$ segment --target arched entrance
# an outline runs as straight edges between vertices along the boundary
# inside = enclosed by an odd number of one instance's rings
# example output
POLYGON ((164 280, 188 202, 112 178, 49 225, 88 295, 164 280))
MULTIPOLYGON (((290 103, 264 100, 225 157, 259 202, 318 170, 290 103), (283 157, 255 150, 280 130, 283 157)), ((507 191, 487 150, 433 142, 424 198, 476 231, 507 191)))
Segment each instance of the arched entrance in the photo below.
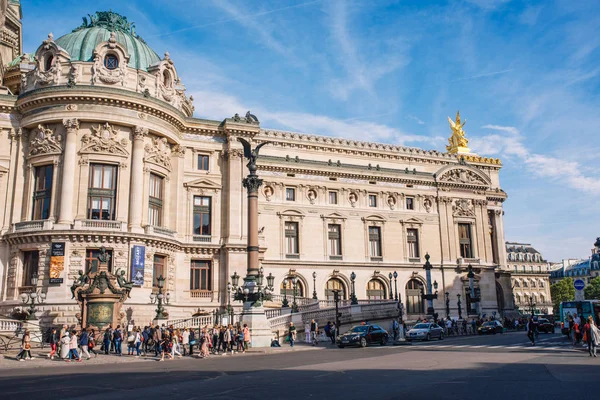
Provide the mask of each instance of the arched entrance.
POLYGON ((423 285, 419 280, 415 279, 411 279, 406 286, 406 310, 407 314, 419 314, 421 315, 425 313, 425 309, 424 302, 421 296, 423 289, 423 285))
MULTIPOLYGON (((293 297, 294 295, 292 276, 288 276, 280 283, 280 294, 282 295, 286 294, 288 298, 289 297, 293 297), (284 284, 285 281, 288 284, 284 284)), ((302 280, 296 277, 296 297, 305 297, 306 291, 302 280)))
POLYGON ((340 290, 339 297, 342 300, 346 299, 346 292, 344 283, 338 278, 332 278, 327 281, 325 288, 325 298, 328 300, 334 300, 334 294, 333 290, 340 290))
POLYGON ((370 300, 379 300, 386 299, 386 291, 384 283, 380 279, 374 278, 369 281, 367 287, 367 298, 370 300))

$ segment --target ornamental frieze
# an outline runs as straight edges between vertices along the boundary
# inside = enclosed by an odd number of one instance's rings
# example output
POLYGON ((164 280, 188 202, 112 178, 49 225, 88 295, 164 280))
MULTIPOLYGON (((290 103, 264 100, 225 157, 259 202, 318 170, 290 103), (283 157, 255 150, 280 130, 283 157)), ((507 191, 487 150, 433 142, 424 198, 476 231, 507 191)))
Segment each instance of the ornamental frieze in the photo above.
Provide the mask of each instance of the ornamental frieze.
POLYGON ((38 128, 32 132, 29 148, 29 156, 33 156, 45 154, 58 154, 62 153, 62 136, 54 131, 42 125, 38 125, 38 128))
POLYGON ((121 156, 128 156, 128 152, 126 148, 128 141, 126 138, 119 139, 119 130, 108 123, 95 127, 91 125, 91 133, 86 133, 82 138, 82 147, 79 153, 106 153, 121 156))
POLYGON ((146 144, 145 149, 146 155, 144 159, 147 162, 151 162, 164 167, 170 170, 171 168, 171 149, 166 138, 162 137, 160 138, 152 137, 152 143, 146 144))
POLYGON ((458 217, 474 217, 475 215, 473 201, 469 199, 456 199, 452 207, 453 212, 453 216, 458 217))
POLYGON ((453 169, 448 171, 439 177, 438 181, 441 182, 469 184, 473 184, 477 185, 488 186, 487 182, 481 177, 475 173, 471 171, 463 169, 453 169))

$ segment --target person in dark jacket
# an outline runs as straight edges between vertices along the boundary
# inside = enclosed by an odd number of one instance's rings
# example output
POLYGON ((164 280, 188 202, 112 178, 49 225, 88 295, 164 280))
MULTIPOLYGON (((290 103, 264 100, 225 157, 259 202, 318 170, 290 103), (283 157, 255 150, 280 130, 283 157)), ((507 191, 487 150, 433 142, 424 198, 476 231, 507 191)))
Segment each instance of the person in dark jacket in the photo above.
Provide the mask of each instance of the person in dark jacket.
POLYGON ((162 335, 160 327, 157 325, 154 330, 154 332, 152 338, 155 344, 154 351, 155 349, 155 357, 158 357, 161 352, 161 347, 162 335))
POLYGON ((82 356, 85 355, 89 361, 90 357, 91 359, 89 352, 88 353, 89 337, 89 333, 84 328, 81 333, 79 340, 80 348, 81 346, 82 356))
POLYGON ((196 338, 195 331, 192 327, 190 330, 189 341, 189 356, 192 357, 193 355, 193 351, 194 347, 196 344, 196 338))
POLYGON ((58 334, 56 328, 52 328, 48 336, 47 341, 50 346, 51 350, 47 357, 53 360, 55 355, 57 351, 57 347, 60 339, 59 340, 58 334))

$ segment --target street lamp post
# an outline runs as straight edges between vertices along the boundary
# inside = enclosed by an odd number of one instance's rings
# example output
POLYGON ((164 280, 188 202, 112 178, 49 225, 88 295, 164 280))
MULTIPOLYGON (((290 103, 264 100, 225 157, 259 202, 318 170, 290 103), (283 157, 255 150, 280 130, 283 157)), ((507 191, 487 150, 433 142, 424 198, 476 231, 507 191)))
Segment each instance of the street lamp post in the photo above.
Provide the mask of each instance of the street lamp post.
POLYGON ((391 301, 394 297, 393 296, 393 290, 392 283, 393 275, 390 271, 389 276, 388 274, 390 284, 389 289, 389 298, 391 301))
POLYGON ((317 274, 315 270, 312 275, 313 279, 313 299, 317 300, 316 284, 316 280, 317 274))
POLYGON ((437 282, 434 282, 433 286, 434 286, 436 290, 434 294, 433 292, 431 278, 431 270, 433 267, 429 261, 430 255, 427 253, 425 256, 426 262, 423 267, 426 271, 426 277, 427 293, 426 295, 422 289, 422 298, 428 302, 427 314, 433 317, 434 321, 437 321, 437 315, 435 312, 433 304, 433 300, 438 298, 437 291, 437 282))
POLYGON ((445 292, 445 298, 446 310, 446 314, 447 318, 450 318, 450 307, 449 292, 445 292))
POLYGON ((162 303, 169 304, 170 298, 170 292, 163 293, 165 278, 161 275, 156 278, 157 283, 158 293, 150 293, 150 299, 152 304, 157 304, 156 315, 155 319, 158 320, 165 319, 164 316, 165 309, 162 303))
POLYGON ((529 300, 529 307, 530 307, 532 319, 534 317, 536 304, 533 301, 533 296, 530 296, 528 300, 529 300))
POLYGON ((340 300, 339 295, 341 291, 340 289, 333 289, 332 291, 334 296, 335 308, 335 318, 336 332, 339 332, 340 324, 340 314, 338 310, 339 306, 339 302, 340 300))
POLYGON ((398 274, 395 270, 393 274, 394 279, 395 293, 395 298, 393 298, 397 301, 399 300, 397 284, 397 280, 398 274))
POLYGON ((282 308, 286 308, 290 306, 289 305, 287 298, 287 290, 288 280, 287 278, 283 280, 284 290, 284 298, 282 302, 282 308))
POLYGON ((461 299, 461 295, 459 294, 457 294, 457 300, 458 312, 459 320, 462 319, 461 299))
POLYGON ((298 305, 296 301, 297 288, 298 280, 298 279, 295 275, 292 279, 293 291, 293 298, 292 309, 292 313, 297 313, 299 309, 298 310, 298 305))
POLYGON ((357 305, 358 303, 358 301, 355 292, 355 283, 356 275, 353 271, 350 276, 351 280, 351 305, 357 305))
POLYGON ((46 298, 46 294, 37 289, 38 279, 37 273, 34 273, 31 277, 30 283, 34 288, 33 292, 27 293, 21 293, 21 300, 24 306, 26 305, 28 306, 27 311, 28 315, 27 319, 33 320, 37 319, 35 312, 39 311, 35 307, 36 305, 43 304, 46 298))
POLYGON ((480 298, 475 296, 474 279, 475 273, 474 275, 473 269, 471 264, 469 264, 467 268, 468 271, 467 276, 469 280, 470 295, 470 299, 471 309, 475 311, 475 314, 478 314, 478 303, 480 302, 480 298))

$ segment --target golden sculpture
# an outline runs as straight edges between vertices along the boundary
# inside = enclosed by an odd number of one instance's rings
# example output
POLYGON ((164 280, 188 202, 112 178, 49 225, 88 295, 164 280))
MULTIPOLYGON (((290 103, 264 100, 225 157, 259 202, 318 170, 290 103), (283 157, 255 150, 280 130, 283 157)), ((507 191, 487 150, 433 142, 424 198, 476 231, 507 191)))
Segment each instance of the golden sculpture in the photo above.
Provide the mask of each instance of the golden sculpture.
POLYGON ((461 153, 462 154, 470 153, 470 149, 468 147, 468 141, 465 136, 465 131, 464 133, 463 127, 466 123, 466 119, 461 123, 460 114, 458 110, 457 112, 455 121, 448 117, 449 124, 452 131, 452 134, 448 141, 450 145, 446 146, 447 151, 451 154, 461 153))

